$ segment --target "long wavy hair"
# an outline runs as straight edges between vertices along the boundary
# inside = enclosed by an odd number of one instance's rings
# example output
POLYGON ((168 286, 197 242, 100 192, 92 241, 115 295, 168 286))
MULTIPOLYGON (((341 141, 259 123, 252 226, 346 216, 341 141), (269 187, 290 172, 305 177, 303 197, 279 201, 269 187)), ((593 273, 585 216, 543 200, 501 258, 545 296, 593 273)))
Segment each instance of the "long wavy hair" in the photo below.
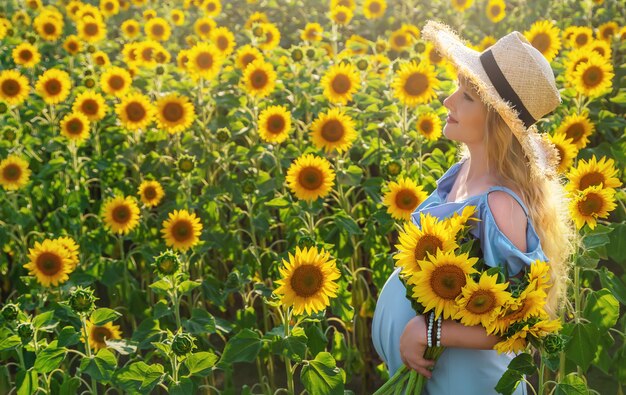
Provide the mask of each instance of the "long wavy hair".
MULTIPOLYGON (((529 213, 531 223, 539 236, 541 247, 549 261, 551 286, 548 291, 545 310, 553 320, 560 316, 562 303, 567 294, 568 281, 574 252, 580 241, 580 236, 568 211, 569 198, 564 187, 564 181, 560 176, 553 179, 545 177, 539 180, 531 180, 530 169, 528 162, 521 145, 501 116, 494 109, 487 105, 484 140, 489 169, 494 170, 503 186, 519 191, 529 213)), ((460 142, 457 159, 462 160, 470 156, 467 144, 460 142)))

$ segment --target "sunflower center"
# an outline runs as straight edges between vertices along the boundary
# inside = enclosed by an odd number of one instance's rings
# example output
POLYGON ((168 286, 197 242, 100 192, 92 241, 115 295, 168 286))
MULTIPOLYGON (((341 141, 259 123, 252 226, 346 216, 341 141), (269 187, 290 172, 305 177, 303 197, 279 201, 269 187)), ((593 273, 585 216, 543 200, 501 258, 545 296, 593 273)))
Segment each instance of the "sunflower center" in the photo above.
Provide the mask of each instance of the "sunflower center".
POLYGON ((582 77, 584 82, 586 86, 592 87, 598 85, 603 79, 603 73, 601 68, 597 66, 592 66, 585 70, 582 77))
POLYGON ((438 237, 433 235, 424 235, 419 239, 414 251, 416 260, 422 260, 427 258, 427 253, 435 255, 438 249, 443 249, 443 244, 442 240, 438 237))
POLYGON ((163 116, 167 121, 171 122, 175 122, 180 121, 184 114, 184 110, 183 106, 179 103, 175 102, 169 102, 164 106, 163 111, 163 116))
POLYGON ((563 148, 559 145, 555 144, 555 148, 557 149, 559 158, 559 165, 561 165, 564 161, 564 153, 565 153, 563 148))
POLYGON ((407 189, 403 189, 397 193, 395 200, 396 205, 401 209, 406 210, 411 210, 415 208, 417 203, 417 198, 413 192, 407 189))
POLYGON ((458 266, 450 264, 445 264, 434 269, 431 277, 430 284, 433 290, 441 299, 454 300, 461 292, 462 287, 466 285, 466 279, 464 271, 458 266))
POLYGON ((10 181, 14 181, 18 180, 21 176, 22 172, 21 167, 15 164, 8 164, 3 170, 3 178, 8 180, 10 181))
POLYGON ((479 315, 487 313, 493 310, 496 305, 496 301, 494 296, 492 292, 488 290, 479 290, 474 293, 470 298, 465 308, 472 313, 479 315))
POLYGON ((380 3, 376 2, 371 2, 369 6, 369 10, 373 13, 377 13, 380 12, 381 8, 381 7, 380 3))
POLYGON ((404 86, 405 90, 409 95, 413 96, 417 96, 425 92, 429 85, 428 79, 426 75, 419 73, 414 73, 408 77, 404 86))
POLYGON ((112 212, 112 217, 115 222, 120 224, 124 224, 130 221, 131 216, 131 212, 130 208, 126 205, 120 205, 116 207, 115 207, 112 212))
POLYGON ((432 122, 429 120, 424 120, 420 123, 420 127, 423 132, 427 134, 429 134, 433 131, 434 127, 432 122))
POLYGON ((586 174, 581 178, 579 184, 580 184, 579 189, 584 190, 590 186, 592 186, 604 184, 605 180, 603 173, 595 171, 586 174))
POLYGON ((345 12, 341 11, 336 14, 335 18, 337 22, 344 22, 346 20, 347 16, 345 12))
POLYGON ((317 294, 322 287, 323 283, 323 274, 318 266, 306 264, 297 267, 294 271, 291 277, 290 284, 297 296, 306 298, 317 294))
POLYGON ((227 37, 223 36, 219 36, 217 40, 217 44, 219 49, 222 50, 222 51, 227 49, 229 44, 229 41, 227 37))
POLYGON ((284 131, 285 125, 285 120, 283 116, 279 114, 275 114, 271 116, 270 116, 267 121, 267 128, 270 133, 275 134, 279 134, 284 131))
POLYGON ((578 142, 583 135, 585 131, 585 130, 584 126, 580 123, 577 123, 570 125, 566 131, 565 130, 566 138, 570 138, 572 139, 574 143, 578 142))
POLYGON ((156 198, 157 192, 156 194, 156 189, 153 187, 149 186, 144 189, 144 197, 149 200, 156 198))
POLYGON ((347 75, 343 74, 338 74, 333 79, 331 84, 333 91, 337 93, 338 94, 345 94, 351 87, 351 83, 350 79, 347 75))
POLYGON ((58 255, 54 253, 50 252, 43 252, 37 259, 37 266, 39 270, 48 276, 52 276, 56 274, 61 270, 63 265, 62 258, 58 255))
POLYGON ((406 36, 404 35, 397 35, 394 40, 397 46, 405 46, 407 43, 406 36))
POLYGON ((116 75, 112 75, 109 79, 108 83, 111 88, 115 90, 119 90, 123 88, 125 84, 125 83, 124 79, 120 76, 116 75))
POLYGON ((152 34, 158 37, 164 35, 165 31, 164 27, 161 25, 154 25, 152 28, 152 34))
POLYGON ((84 33, 89 36, 94 36, 98 34, 99 30, 98 26, 96 23, 90 22, 91 23, 87 23, 84 28, 84 33))
POLYGON ((56 95, 60 93, 62 87, 60 81, 56 79, 50 79, 52 80, 48 80, 44 85, 44 88, 48 94, 52 95, 56 95))
POLYGON ((500 11, 500 6, 496 5, 495 5, 491 7, 491 13, 493 16, 497 16, 499 15, 501 10, 500 11))
POLYGON ((256 60, 256 56, 254 54, 248 53, 242 57, 242 62, 244 66, 244 68, 250 63, 256 60))
POLYGON ((131 25, 128 25, 126 28, 127 33, 132 34, 136 33, 135 32, 135 26, 131 25))
POLYGON ((141 55, 144 60, 149 61, 152 59, 153 48, 146 48, 141 51, 141 55))
POLYGON ((83 132, 84 126, 82 121, 78 119, 71 119, 67 124, 67 130, 70 134, 75 135, 79 135, 83 132))
POLYGON ((99 106, 96 100, 91 99, 87 99, 85 100, 84 100, 81 107, 81 111, 86 114, 89 115, 94 115, 98 114, 99 106))
POLYGON ((13 79, 8 79, 2 82, 2 84, 1 89, 3 94, 10 97, 16 96, 21 90, 21 86, 20 86, 19 82, 13 79))
POLYGON ((316 190, 322 185, 323 181, 323 174, 318 168, 314 167, 306 167, 301 170, 298 179, 300 185, 305 188, 311 190, 316 190))
POLYGON ((333 119, 324 123, 321 130, 321 135, 326 141, 333 142, 339 141, 343 137, 345 133, 343 125, 339 120, 333 119))
POLYGON ((532 41, 532 45, 543 54, 545 54, 548 49, 549 49, 551 45, 551 41, 550 37, 547 33, 543 32, 542 33, 538 33, 533 39, 532 41))
POLYGON ((29 50, 22 50, 21 52, 20 50, 19 56, 22 60, 27 61, 31 60, 33 57, 33 55, 31 51, 29 50))
POLYGON ((207 10, 207 11, 211 12, 215 10, 215 6, 216 7, 214 3, 209 3, 206 8, 207 10))
POLYGON ((179 220, 172 226, 172 235, 177 241, 182 242, 188 240, 192 236, 193 232, 192 225, 189 221, 185 220, 179 220))
POLYGON ((105 4, 105 9, 109 11, 111 11, 115 8, 114 7, 113 3, 108 2, 106 3, 105 4))
POLYGON ((211 26, 205 23, 204 23, 199 26, 199 31, 204 34, 208 34, 210 32, 211 28, 211 26))
POLYGON ((199 69, 204 70, 210 69, 213 65, 213 56, 209 53, 204 52, 206 53, 200 53, 197 57, 196 59, 196 63, 199 69))
POLYGON ((588 37, 587 35, 583 33, 576 36, 576 40, 575 40, 578 46, 582 46, 586 44, 588 41, 588 37))
POLYGON ((129 120, 133 122, 138 122, 144 119, 146 115, 146 110, 143 105, 137 102, 132 102, 127 105, 126 109, 126 113, 129 120))
POLYGON ((307 31, 306 36, 308 40, 313 40, 317 38, 317 31, 313 29, 311 29, 307 31))
POLYGON ((70 51, 73 52, 77 51, 78 47, 76 42, 72 41, 73 42, 69 42, 67 46, 70 51))
POLYGON ((104 56, 99 55, 95 57, 95 61, 99 66, 103 66, 106 63, 105 60, 104 56))
POLYGON ((94 340, 98 343, 106 344, 105 343, 105 338, 110 340, 112 336, 112 335, 109 329, 105 327, 93 327, 91 331, 91 335, 94 340))
POLYGON ((595 193, 590 193, 586 196, 585 200, 581 200, 578 204, 578 208, 581 213, 586 216, 591 216, 595 214, 597 215, 602 209, 604 204, 603 198, 599 195, 595 193))
POLYGON ((50 23, 46 23, 43 27, 44 32, 47 34, 51 35, 55 33, 56 31, 56 27, 54 24, 50 23))
POLYGON ((265 71, 263 70, 257 69, 252 73, 250 78, 252 86, 256 89, 259 89, 264 87, 268 82, 268 77, 265 71))
POLYGON ((436 64, 440 63, 442 60, 443 59, 441 55, 434 49, 430 51, 429 56, 431 63, 436 64))

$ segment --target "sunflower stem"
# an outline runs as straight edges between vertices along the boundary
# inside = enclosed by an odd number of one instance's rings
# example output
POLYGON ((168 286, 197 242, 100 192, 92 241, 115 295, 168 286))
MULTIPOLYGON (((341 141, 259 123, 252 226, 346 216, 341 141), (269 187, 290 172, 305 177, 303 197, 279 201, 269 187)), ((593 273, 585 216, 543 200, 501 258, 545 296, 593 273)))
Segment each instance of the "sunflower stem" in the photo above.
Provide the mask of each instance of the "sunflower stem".
POLYGON ((376 391, 373 395, 381 395, 386 394, 389 390, 391 388, 400 380, 403 375, 407 370, 407 366, 406 365, 402 365, 388 381, 376 391))
MULTIPOLYGON (((83 314, 81 314, 81 321, 83 329, 85 340, 87 357, 91 359, 92 355, 91 348, 89 340, 89 334, 87 331, 86 320, 86 316, 83 314)), ((97 395, 97 383, 94 378, 91 378, 91 387, 93 394, 97 395)))
MULTIPOLYGON (((286 355, 284 355, 287 378, 288 392, 290 395, 294 395, 294 390, 293 373, 290 358, 286 355)), ((290 309, 291 308, 287 307, 284 317, 284 334, 286 340, 289 335, 289 326, 291 315, 290 309)))

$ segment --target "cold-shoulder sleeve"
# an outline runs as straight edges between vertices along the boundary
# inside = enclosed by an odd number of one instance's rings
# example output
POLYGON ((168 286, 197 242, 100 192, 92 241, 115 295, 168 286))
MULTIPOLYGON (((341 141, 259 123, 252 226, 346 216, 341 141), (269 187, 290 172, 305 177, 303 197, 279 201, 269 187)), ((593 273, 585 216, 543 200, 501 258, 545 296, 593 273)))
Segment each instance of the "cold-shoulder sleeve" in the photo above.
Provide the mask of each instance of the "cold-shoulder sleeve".
POLYGON ((506 267, 508 276, 514 276, 527 266, 537 259, 547 261, 547 257, 542 249, 539 238, 528 216, 528 213, 524 205, 527 223, 526 234, 527 248, 527 252, 522 251, 510 241, 508 237, 498 228, 485 196, 482 206, 483 211, 481 216, 482 220, 479 226, 481 229, 481 246, 486 264, 491 267, 500 266, 506 267))

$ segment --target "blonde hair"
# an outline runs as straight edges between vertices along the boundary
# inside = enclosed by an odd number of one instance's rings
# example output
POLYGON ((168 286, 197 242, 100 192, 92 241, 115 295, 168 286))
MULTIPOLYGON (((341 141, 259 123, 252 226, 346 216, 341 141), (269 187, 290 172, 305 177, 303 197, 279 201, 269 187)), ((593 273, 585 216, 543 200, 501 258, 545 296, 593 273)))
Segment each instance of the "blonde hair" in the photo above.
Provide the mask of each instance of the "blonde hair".
MULTIPOLYGON (((539 236, 541 247, 547 257, 550 270, 551 286, 547 293, 545 310, 552 319, 559 317, 563 299, 566 297, 571 265, 576 246, 580 241, 580 236, 568 211, 569 198, 560 178, 550 179, 546 177, 540 180, 531 180, 529 164, 521 145, 501 116, 492 108, 487 105, 484 140, 486 151, 488 169, 494 169, 503 186, 519 191, 528 211, 531 223, 539 236)), ((469 157, 469 148, 462 142, 459 147, 459 160, 469 157)))

